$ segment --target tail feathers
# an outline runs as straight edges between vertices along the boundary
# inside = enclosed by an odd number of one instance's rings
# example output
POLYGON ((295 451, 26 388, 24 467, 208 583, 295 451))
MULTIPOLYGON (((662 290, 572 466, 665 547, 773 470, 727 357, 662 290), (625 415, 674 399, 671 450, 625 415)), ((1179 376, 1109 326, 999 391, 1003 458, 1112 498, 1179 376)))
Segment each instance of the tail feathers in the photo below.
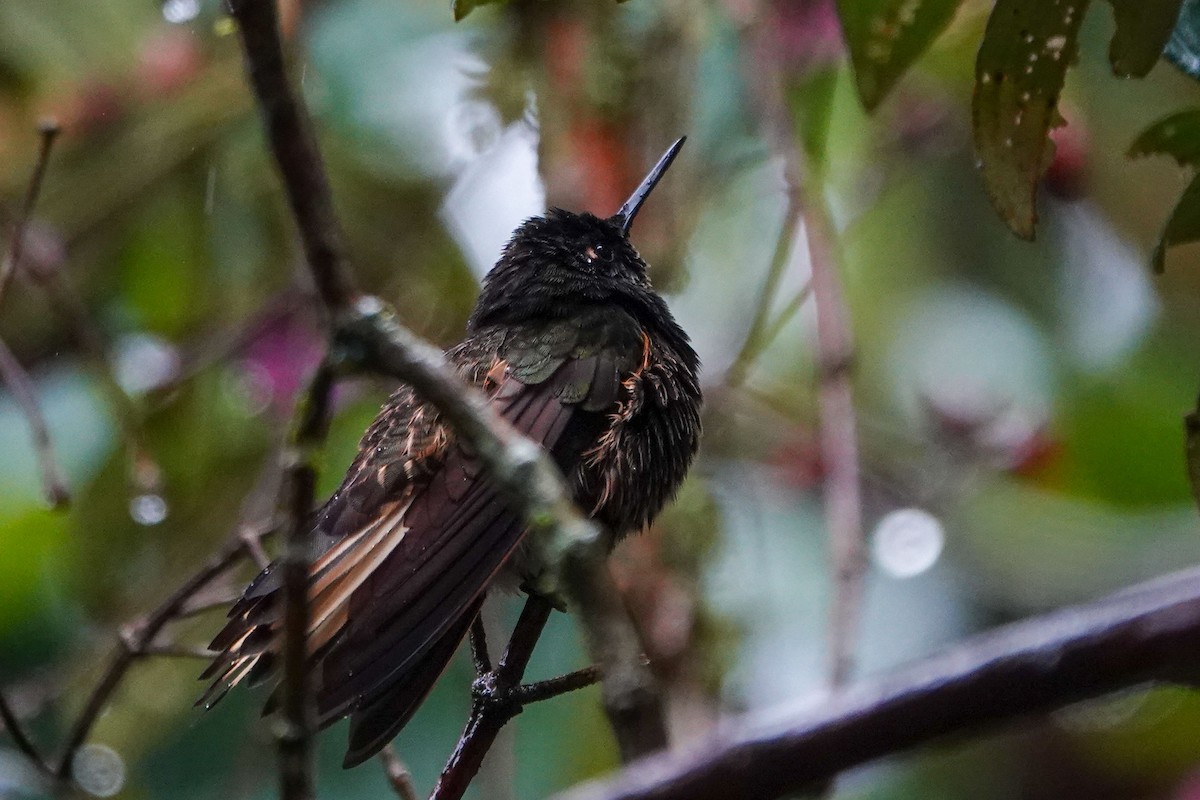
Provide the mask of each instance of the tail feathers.
MULTIPOLYGON (((379 752, 408 723, 454 655, 478 613, 482 602, 482 597, 465 611, 412 667, 389 689, 374 700, 351 714, 348 747, 343 763, 344 769, 356 766, 379 752)), ((322 728, 334 721, 337 716, 321 721, 322 728)))

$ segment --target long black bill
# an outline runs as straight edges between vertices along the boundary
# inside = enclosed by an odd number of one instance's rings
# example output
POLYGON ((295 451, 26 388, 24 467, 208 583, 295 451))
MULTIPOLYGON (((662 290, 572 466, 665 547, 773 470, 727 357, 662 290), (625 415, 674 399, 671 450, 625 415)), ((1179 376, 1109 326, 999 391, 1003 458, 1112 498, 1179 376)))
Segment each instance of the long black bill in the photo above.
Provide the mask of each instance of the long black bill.
POLYGON ((620 223, 622 231, 627 235, 635 217, 643 204, 663 176, 682 147, 686 140, 686 136, 678 139, 664 154, 621 208, 614 216, 620 223))

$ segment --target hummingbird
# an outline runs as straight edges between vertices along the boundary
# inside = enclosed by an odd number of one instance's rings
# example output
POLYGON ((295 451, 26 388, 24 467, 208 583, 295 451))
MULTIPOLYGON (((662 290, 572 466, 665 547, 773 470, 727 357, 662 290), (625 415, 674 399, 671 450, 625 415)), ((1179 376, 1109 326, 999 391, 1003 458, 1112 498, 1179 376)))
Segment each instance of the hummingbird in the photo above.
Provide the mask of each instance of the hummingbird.
MULTIPOLYGON (((699 446, 701 401, 697 353, 648 277, 648 267, 629 239, 631 223, 686 141, 682 137, 668 149, 621 208, 608 218, 556 209, 521 223, 484 280, 463 341, 445 353, 465 383, 484 393, 498 415, 544 449, 560 470, 576 504, 612 534, 613 542, 647 525, 678 490, 699 446)), ((313 514, 308 592, 310 611, 306 639, 318 726, 350 717, 346 767, 357 765, 382 749, 410 720, 466 636, 490 588, 527 585, 542 569, 525 541, 526 522, 507 502, 475 455, 433 407, 404 385, 392 394, 366 432, 339 489, 313 514)), ((209 647, 218 654, 200 678, 213 681, 199 703, 211 708, 233 685, 263 683, 275 674, 283 637, 282 586, 276 561, 251 582, 209 647)))

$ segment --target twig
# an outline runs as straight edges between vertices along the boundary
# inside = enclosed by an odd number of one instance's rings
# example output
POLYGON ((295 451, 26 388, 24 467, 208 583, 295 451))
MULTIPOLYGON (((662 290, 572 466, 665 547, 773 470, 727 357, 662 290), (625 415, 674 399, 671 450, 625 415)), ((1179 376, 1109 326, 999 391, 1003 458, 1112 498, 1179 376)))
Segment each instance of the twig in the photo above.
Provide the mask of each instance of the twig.
POLYGON ((595 684, 602 679, 602 672, 597 666, 591 666, 558 677, 529 684, 523 684, 513 689, 515 702, 526 705, 551 699, 595 684))
POLYGON ((0 338, 0 376, 21 409, 30 429, 41 470, 43 491, 52 508, 63 508, 69 501, 69 494, 61 468, 56 460, 46 421, 38 405, 31 379, 4 341, 0 338))
POLYGON ((401 761, 392 744, 388 744, 380 752, 379 756, 389 783, 400 800, 418 800, 418 796, 412 781, 412 777, 406 765, 401 761))
MULTIPOLYGON (((768 64, 757 68, 766 76, 761 99, 766 128, 774 150, 783 159, 789 209, 802 221, 809 255, 812 293, 816 309, 819 374, 819 450, 825 473, 822 485, 828 536, 833 564, 833 598, 830 622, 830 685, 841 686, 852 672, 854 643, 857 636, 867 566, 863 534, 857 427, 850 374, 854 351, 852 334, 831 244, 833 235, 819 180, 798 149, 797 136, 785 101, 782 66, 777 43, 767 38, 762 47, 768 64)), ((766 31, 779 30, 766 11, 759 27, 766 31)))
MULTIPOLYGON (((52 508, 63 508, 69 501, 69 494, 61 469, 56 460, 45 420, 39 408, 30 378, 5 342, 0 341, 0 377, 9 388, 22 410, 32 433, 42 474, 43 491, 52 508)), ((41 139, 39 155, 11 231, 11 236, 5 256, 0 266, 0 300, 2 298, 20 266, 27 229, 43 184, 53 144, 59 132, 58 123, 47 121, 38 126, 41 139)))
POLYGON ((755 305, 755 311, 743 344, 725 376, 725 384, 732 388, 740 387, 745 381, 757 358, 774 337, 767 335, 769 314, 790 257, 800 225, 800 198, 796 187, 790 184, 787 187, 787 201, 784 218, 768 271, 755 305))
POLYGON ((327 361, 317 370, 297 415, 298 419, 285 460, 284 492, 287 516, 285 545, 281 559, 284 609, 283 668, 281 719, 276 735, 280 757, 281 799, 286 800, 308 800, 315 796, 313 777, 313 740, 315 721, 311 699, 306 638, 309 618, 308 584, 311 513, 315 500, 316 456, 327 435, 331 411, 334 376, 327 361))
MULTIPOLYGON (((179 587, 159 606, 139 621, 125 627, 102 675, 86 702, 82 711, 69 732, 63 752, 54 770, 57 777, 64 779, 69 775, 74 755, 86 740, 93 726, 132 664, 168 623, 175 619, 194 597, 212 581, 233 567, 247 552, 245 543, 239 534, 235 534, 198 570, 179 587)), ((269 529, 262 529, 263 537, 269 533, 269 529)))
POLYGON ((826 781, 846 769, 950 735, 992 726, 1153 680, 1195 682, 1200 661, 1200 569, 1193 569, 1148 583, 1088 605, 1064 609, 975 637, 943 653, 881 679, 841 689, 817 709, 772 710, 762 717, 748 716, 729 723, 722 731, 689 751, 643 759, 612 778, 578 787, 559 796, 559 800, 756 800, 776 797, 826 781))
POLYGON ((8 247, 4 258, 0 265, 0 299, 4 296, 20 264, 28 222, 31 218, 43 183, 53 145, 60 130, 58 123, 53 120, 45 120, 39 124, 38 129, 41 139, 39 154, 23 200, 14 222, 8 247))
POLYGON ((44 775, 53 778, 54 772, 24 730, 3 693, 0 693, 0 720, 20 752, 44 775))
POLYGON ((334 212, 331 189, 305 107, 294 91, 286 73, 275 3, 258 0, 229 0, 230 12, 238 24, 249 76, 265 125, 268 142, 275 158, 303 245, 307 261, 324 305, 333 311, 347 308, 357 293, 345 259, 341 229, 334 212))
POLYGON ((493 670, 488 648, 486 634, 482 619, 482 614, 478 614, 472 622, 469 635, 473 663, 477 677, 482 677, 493 670))
POLYGON ((151 644, 143 647, 136 653, 140 657, 161 656, 165 657, 199 659, 205 659, 209 660, 220 654, 207 648, 169 643, 162 644, 151 644))

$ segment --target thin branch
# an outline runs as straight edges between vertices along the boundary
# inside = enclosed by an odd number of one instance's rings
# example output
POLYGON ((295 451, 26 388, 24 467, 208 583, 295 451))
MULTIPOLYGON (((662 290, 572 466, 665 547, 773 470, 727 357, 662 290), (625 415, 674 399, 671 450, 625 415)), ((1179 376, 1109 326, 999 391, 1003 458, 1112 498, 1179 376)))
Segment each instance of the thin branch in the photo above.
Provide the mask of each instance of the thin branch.
POLYGON ((309 800, 315 796, 313 777, 313 741, 315 721, 312 705, 306 636, 309 622, 308 584, 311 513, 315 501, 316 455, 327 435, 331 411, 334 376, 326 361, 318 368, 297 415, 298 419, 287 454, 284 481, 287 519, 285 544, 281 559, 284 607, 283 665, 281 720, 276 732, 280 761, 281 799, 286 800, 309 800))
POLYGON ((64 508, 69 501, 69 493, 61 468, 56 459, 47 424, 38 404, 31 378, 4 341, 0 338, 0 376, 21 409, 30 429, 41 470, 43 491, 52 508, 64 508))
POLYGON ((684 754, 663 755, 638 762, 612 778, 573 789, 560 796, 560 800, 694 800, 773 798, 827 781, 844 770, 948 736, 997 725, 1154 680, 1195 683, 1200 655, 1200 569, 1192 569, 1143 584, 1092 604, 1063 609, 974 637, 938 655, 879 679, 839 690, 817 709, 773 710, 732 721, 717 735, 684 754))
MULTIPOLYGON (((74 756, 86 740, 99 716, 124 678, 129 668, 139 657, 143 649, 153 641, 168 623, 177 618, 193 599, 214 580, 236 565, 246 554, 246 546, 239 532, 229 538, 217 552, 153 611, 138 621, 124 628, 118 646, 113 652, 101 677, 89 696, 80 714, 67 736, 66 744, 54 771, 58 777, 64 779, 69 775, 74 756)), ((263 528, 261 535, 266 536, 271 530, 263 528)))
POLYGON ((800 200, 794 186, 788 185, 787 190, 787 203, 783 222, 767 274, 755 304, 755 311, 743 344, 725 376, 725 384, 732 388, 740 387, 746 380, 757 359, 777 334, 768 334, 770 312, 795 243, 795 239, 800 226, 800 200))
POLYGON ((209 660, 220 654, 205 647, 193 646, 170 643, 159 644, 155 643, 140 648, 136 654, 140 657, 162 656, 166 657, 209 660))
POLYGON ((0 693, 0 720, 19 751, 44 775, 53 777, 54 773, 40 752, 29 737, 12 709, 3 693, 0 693))
POLYGON ((23 200, 14 222, 8 247, 4 258, 0 265, 0 299, 4 296, 20 264, 27 227, 38 199, 47 169, 52 148, 60 129, 58 123, 53 120, 45 120, 39 124, 38 129, 41 139, 39 154, 23 200))
POLYGON ((392 745, 388 744, 380 751, 379 755, 386 776, 390 785, 400 800, 418 800, 418 795, 413 783, 411 774, 407 767, 400 759, 392 745))
POLYGON ((345 259, 342 233, 333 208, 332 194, 308 114, 287 77, 278 24, 276 3, 258 0, 229 0, 230 12, 238 24, 249 77, 265 125, 268 142, 277 164, 292 211, 295 217, 309 267, 324 305, 332 311, 347 308, 357 293, 345 259))
POLYGON ((784 94, 783 68, 775 33, 779 29, 770 11, 765 11, 759 25, 761 40, 759 49, 766 61, 754 67, 762 77, 760 101, 767 135, 776 154, 783 159, 789 210, 795 213, 805 235, 810 264, 812 293, 816 309, 819 374, 819 449, 825 473, 822 485, 827 529, 833 565, 833 595, 830 624, 830 684, 835 687, 842 685, 853 671, 853 651, 859 625, 867 567, 863 528, 857 427, 850 373, 854 356, 853 337, 841 287, 833 245, 834 231, 828 216, 820 180, 801 150, 784 94))

